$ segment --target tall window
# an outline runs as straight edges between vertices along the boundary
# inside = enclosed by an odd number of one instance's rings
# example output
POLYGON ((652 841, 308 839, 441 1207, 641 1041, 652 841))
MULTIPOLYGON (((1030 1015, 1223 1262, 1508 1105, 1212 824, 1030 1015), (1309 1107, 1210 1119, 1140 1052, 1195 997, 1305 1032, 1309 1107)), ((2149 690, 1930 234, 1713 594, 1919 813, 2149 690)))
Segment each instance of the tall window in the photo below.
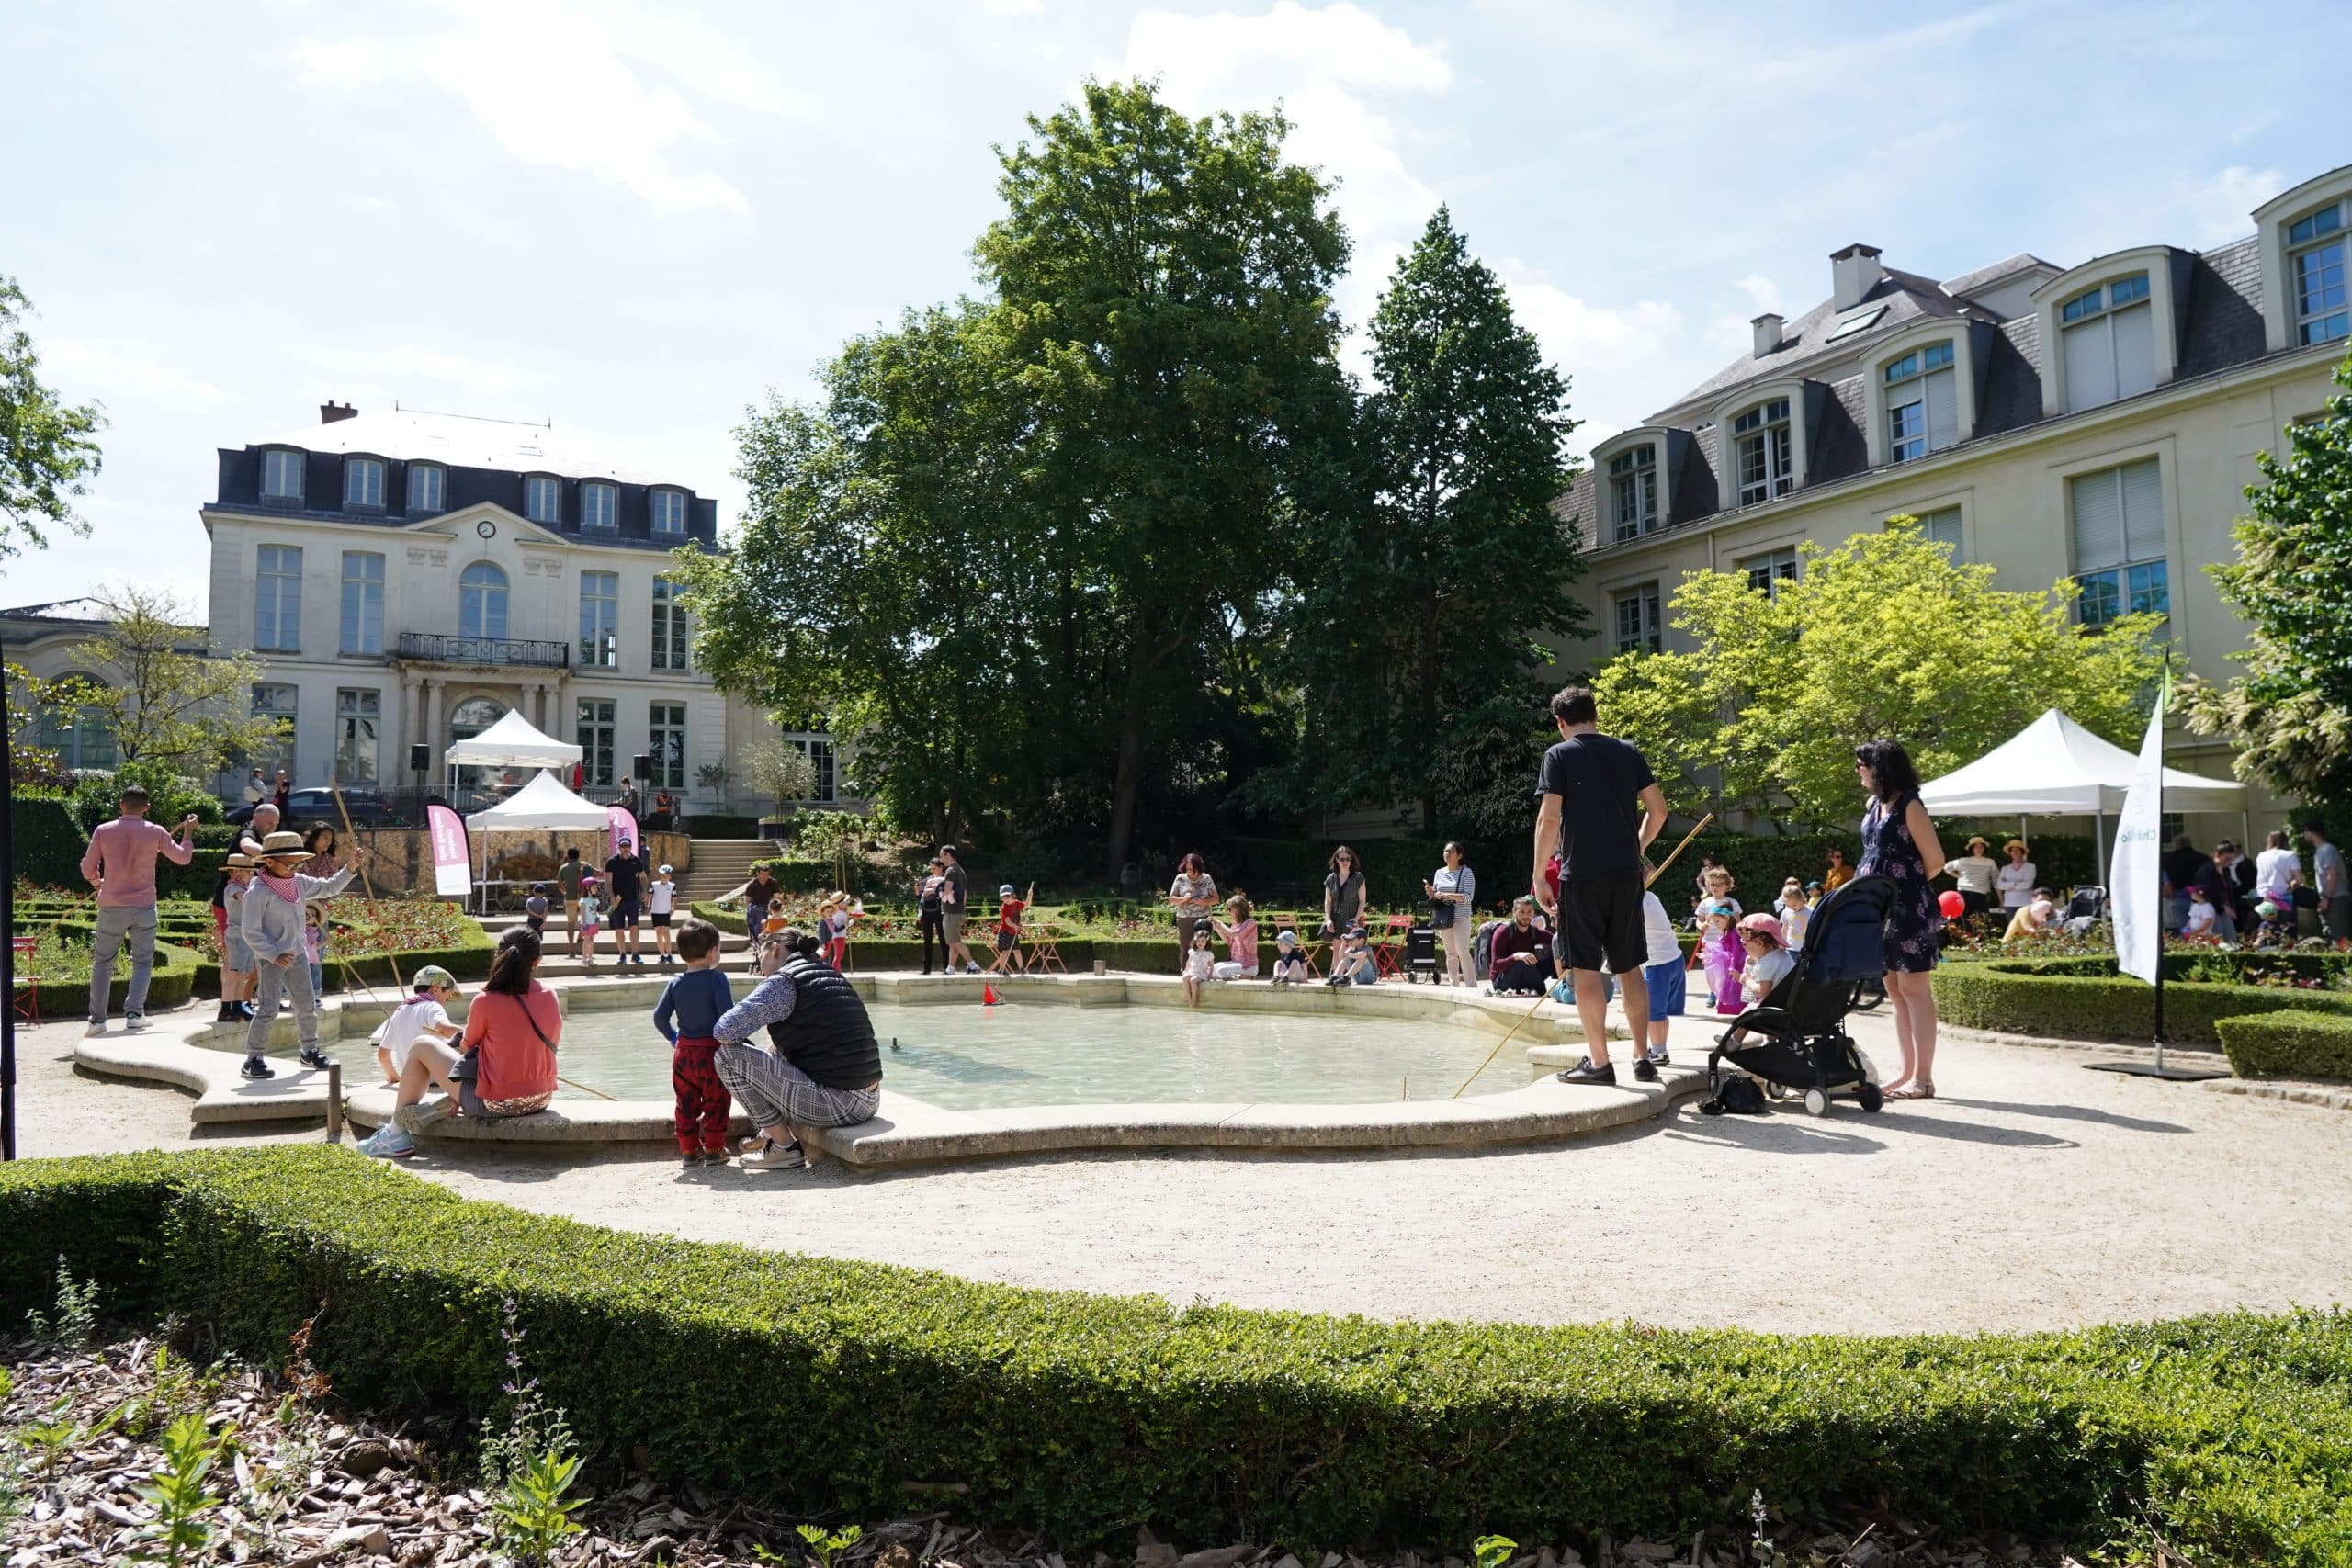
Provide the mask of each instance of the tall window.
POLYGON ((616 528, 616 486, 602 481, 588 481, 582 486, 582 523, 583 529, 612 531, 616 528))
POLYGON ((2080 622, 2086 626, 2103 626, 2127 613, 2169 614, 2160 463, 2152 457, 2105 471, 2075 477, 2069 481, 2073 546, 2080 622))
POLYGON ((383 627, 385 558, 381 554, 345 551, 342 557, 342 583, 339 650, 342 654, 361 655, 380 654, 383 650, 383 627))
POLYGON ((296 652, 300 650, 302 550, 297 547, 260 546, 257 550, 254 604, 254 647, 261 651, 296 652))
POLYGON ((345 488, 344 500, 345 505, 381 509, 385 503, 385 465, 380 459, 355 457, 344 459, 345 488))
POLYGON ((2146 273, 2120 278, 2065 301, 2060 310, 2068 406, 2071 411, 2095 407, 2154 389, 2156 379, 2154 319, 2146 273))
POLYGON ((1794 547, 1787 547, 1747 558, 1737 563, 1750 588, 1776 600, 1781 583, 1796 579, 1798 573, 1798 557, 1794 547))
POLYGON ((652 703, 649 710, 649 751, 653 766, 652 784, 657 788, 683 789, 685 782, 684 771, 686 705, 683 703, 652 703))
POLYGON ((2352 335, 2352 303, 2347 303, 2347 208, 2352 208, 2352 201, 2338 200, 2293 222, 2289 229, 2289 263, 2298 344, 2310 344, 2338 341, 2352 335))
POLYGON ((580 664, 588 667, 616 667, 618 602, 616 573, 584 571, 580 575, 580 664))
POLYGON ((688 667, 687 619, 681 589, 673 580, 656 577, 653 583, 651 615, 652 668, 659 670, 685 671, 688 667))
POLYGON ((1650 581, 1614 594, 1615 653, 1659 653, 1662 649, 1659 589, 1657 582, 1650 581))
POLYGON ((575 743, 582 749, 583 783, 590 785, 611 786, 614 782, 615 758, 615 701, 607 699, 582 699, 577 702, 575 743))
POLYGON ((685 497, 682 492, 670 490, 656 490, 650 493, 650 499, 652 534, 657 537, 683 538, 686 533, 685 497))
POLYGON ((459 632, 462 637, 503 640, 508 635, 508 581, 503 570, 491 562, 477 561, 466 567, 460 575, 459 632))
POLYGON ((294 755, 299 694, 298 688, 290 683, 263 682, 253 685, 251 708, 254 717, 276 721, 278 736, 271 747, 255 754, 253 761, 270 775, 282 767, 290 771, 294 755))
MULTIPOLYGON (((40 713, 39 747, 56 753, 65 767, 78 769, 112 769, 119 764, 115 735, 103 709, 89 704, 43 703, 40 713)), ((88 671, 66 671, 57 681, 75 680, 95 687, 107 684, 88 671)))
POLYGON ((1922 537, 1928 542, 1947 547, 1951 560, 1956 564, 1965 561, 1962 540, 1961 510, 1958 506, 1950 506, 1919 514, 1917 520, 1922 537))
POLYGON ((1777 399, 1749 410, 1736 418, 1733 427, 1739 479, 1739 505, 1748 505, 1787 493, 1793 486, 1790 405, 1787 399, 1777 399))
POLYGON ((831 739, 810 738, 792 739, 791 743, 804 752, 811 761, 814 782, 808 800, 815 803, 832 803, 836 797, 836 775, 834 746, 831 739))
POLYGON ((1612 538, 1616 543, 1630 540, 1658 527, 1658 496, 1655 445, 1644 444, 1611 457, 1608 466, 1613 525, 1612 538))
POLYGON ((282 449, 271 449, 263 454, 262 495, 266 499, 299 502, 303 498, 306 453, 282 449))
POLYGON ((1958 442, 1959 425, 1953 344, 1947 342, 1926 345, 1886 365, 1883 373, 1887 397, 1890 459, 1898 462, 1913 459, 1958 442))
POLYGON ((437 513, 445 508, 446 470, 437 464, 413 462, 407 468, 407 511, 413 515, 437 513))
POLYGON ((525 479, 525 511, 526 518, 552 525, 560 522, 560 479, 542 476, 531 476, 525 479))
POLYGON ((335 779, 342 784, 373 784, 379 779, 380 694, 376 689, 345 689, 337 690, 336 709, 335 779))

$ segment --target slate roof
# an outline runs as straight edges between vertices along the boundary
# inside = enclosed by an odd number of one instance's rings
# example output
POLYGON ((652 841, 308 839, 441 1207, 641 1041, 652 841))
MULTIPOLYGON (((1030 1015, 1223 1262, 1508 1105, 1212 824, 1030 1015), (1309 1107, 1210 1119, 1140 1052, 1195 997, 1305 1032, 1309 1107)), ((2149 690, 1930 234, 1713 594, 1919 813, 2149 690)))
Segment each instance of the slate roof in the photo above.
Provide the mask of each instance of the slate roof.
POLYGON ((1883 310, 1867 330, 1874 336, 1917 319, 1953 316, 1962 308, 1934 280, 1890 267, 1855 306, 1841 313, 1827 300, 1783 326, 1782 345, 1761 359, 1747 354, 1694 388, 1670 406, 1676 409, 1713 402, 1741 385, 1793 376, 1814 358, 1836 347, 1831 336, 1849 316, 1862 313, 1875 304, 1883 310))
POLYGON ((2040 363, 2040 316, 2028 312, 2007 322, 1992 336, 1980 395, 1979 434, 1989 434, 2033 423, 2043 417, 2043 396, 2040 363))
POLYGON ((2252 360, 2265 353, 2266 336, 2262 312, 2259 239, 2250 237, 2199 255, 2191 265, 2187 309, 2187 332, 2180 346, 2179 376, 2187 377, 2252 360))
POLYGON ((1944 281, 1941 286, 1944 292, 1956 299, 1964 299, 1972 293, 1987 288, 2020 273, 2039 267, 2048 267, 2055 271, 2064 271, 2053 264, 2029 253, 2020 252, 1993 264, 1944 281))

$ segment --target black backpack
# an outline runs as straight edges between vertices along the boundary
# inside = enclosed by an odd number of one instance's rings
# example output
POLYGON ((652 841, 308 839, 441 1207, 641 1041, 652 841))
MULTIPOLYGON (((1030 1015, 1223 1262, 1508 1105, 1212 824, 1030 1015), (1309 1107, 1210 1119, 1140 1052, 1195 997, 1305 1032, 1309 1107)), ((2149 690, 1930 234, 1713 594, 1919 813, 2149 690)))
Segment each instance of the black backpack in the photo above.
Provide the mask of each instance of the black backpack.
POLYGON ((1762 1114, 1765 1110, 1765 1100, 1760 1085, 1752 1077, 1736 1074, 1725 1078, 1719 1087, 1716 1095, 1698 1107, 1702 1113, 1712 1115, 1733 1114, 1762 1114))

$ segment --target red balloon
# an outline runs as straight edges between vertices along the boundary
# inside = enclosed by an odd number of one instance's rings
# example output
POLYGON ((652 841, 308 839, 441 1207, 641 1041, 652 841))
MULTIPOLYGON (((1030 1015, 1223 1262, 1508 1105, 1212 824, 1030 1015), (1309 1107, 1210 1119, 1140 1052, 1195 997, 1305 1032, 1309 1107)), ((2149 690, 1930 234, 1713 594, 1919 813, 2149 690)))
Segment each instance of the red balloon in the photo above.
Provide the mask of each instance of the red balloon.
POLYGON ((1939 896, 1939 904, 1941 913, 1948 919, 1959 919, 1965 911, 1965 902, 1961 893, 1948 889, 1939 896))

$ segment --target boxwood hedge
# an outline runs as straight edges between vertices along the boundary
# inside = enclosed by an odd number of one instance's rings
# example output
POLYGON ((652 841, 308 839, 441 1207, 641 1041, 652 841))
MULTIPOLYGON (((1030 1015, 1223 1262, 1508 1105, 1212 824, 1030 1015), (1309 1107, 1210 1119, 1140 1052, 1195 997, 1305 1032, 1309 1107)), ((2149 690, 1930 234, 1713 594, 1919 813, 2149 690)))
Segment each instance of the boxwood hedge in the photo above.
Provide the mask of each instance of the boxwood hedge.
POLYGON ((60 1255, 117 1309, 194 1314, 238 1352, 276 1360, 297 1323, 319 1313, 311 1354, 346 1396, 383 1405, 492 1410, 507 1371, 497 1327, 511 1301, 533 1374, 591 1445, 647 1445, 657 1469, 717 1488, 774 1489, 808 1508, 891 1509, 911 1483, 958 1483, 972 1516, 1086 1544, 1143 1523, 1213 1540, 1464 1542, 1488 1529, 1535 1541, 1602 1528, 1661 1537, 1741 1521, 1752 1489, 1794 1512, 1859 1502, 1911 1517, 2098 1544, 2156 1528, 2177 1548, 2222 1561, 2317 1565, 2352 1557, 2352 1314, 2230 1315, 2063 1334, 1871 1338, 1361 1320, 1023 1290, 909 1270, 616 1232, 465 1199, 338 1148, 310 1146, 28 1162, 0 1168, 0 1311, 12 1316, 44 1300, 60 1255))
POLYGON ((2352 1080, 2352 1015, 2296 1008, 2256 1015, 2228 1017, 2216 1021, 2220 1041, 2234 1073, 2241 1077, 2352 1080))
MULTIPOLYGON (((2092 960, 2004 961, 1948 964, 1936 970, 1931 982, 1939 1016, 1953 1025, 2012 1033, 2091 1039, 2149 1040, 2154 1026, 2153 987, 2115 973, 2112 961, 2092 960)), ((2272 986, 2167 980, 2165 989, 2165 1038, 2179 1043, 2217 1044, 2217 1019, 2293 1009, 2352 1015, 2352 994, 2272 986)))
MULTIPOLYGON (((161 940, 157 941, 146 1004, 150 1011, 179 1006, 190 998, 198 978, 200 961, 195 951, 161 940)), ((32 992, 41 1019, 87 1015, 89 982, 85 969, 81 977, 19 983, 19 994, 32 992)), ((115 963, 109 998, 110 1009, 120 1010, 126 1003, 131 962, 127 943, 115 963)), ((61 921, 61 929, 71 929, 61 921)))

